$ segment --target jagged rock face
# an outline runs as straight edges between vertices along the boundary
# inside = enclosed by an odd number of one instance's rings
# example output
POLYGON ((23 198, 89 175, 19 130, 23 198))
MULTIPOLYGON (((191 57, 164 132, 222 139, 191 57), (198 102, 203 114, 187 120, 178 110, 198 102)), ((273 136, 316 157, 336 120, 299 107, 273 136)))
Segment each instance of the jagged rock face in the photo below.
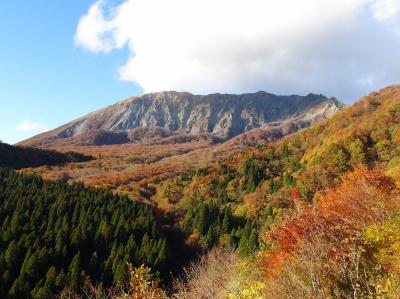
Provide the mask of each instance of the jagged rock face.
MULTIPOLYGON (((226 140, 253 129, 267 126, 271 124, 291 121, 295 123, 301 123, 300 127, 305 127, 329 116, 341 108, 343 104, 333 98, 328 98, 322 95, 310 94, 306 96, 278 96, 264 92, 237 95, 229 94, 194 95, 186 92, 175 92, 171 91, 145 94, 133 97, 89 114, 56 129, 33 138, 31 142, 46 138, 67 138, 101 131, 104 138, 105 132, 126 132, 138 128, 156 127, 164 129, 163 134, 167 137, 167 132, 185 134, 210 134, 226 140)), ((123 135, 118 135, 118 141, 122 143, 123 135)), ((111 142, 108 137, 107 143, 111 142)))

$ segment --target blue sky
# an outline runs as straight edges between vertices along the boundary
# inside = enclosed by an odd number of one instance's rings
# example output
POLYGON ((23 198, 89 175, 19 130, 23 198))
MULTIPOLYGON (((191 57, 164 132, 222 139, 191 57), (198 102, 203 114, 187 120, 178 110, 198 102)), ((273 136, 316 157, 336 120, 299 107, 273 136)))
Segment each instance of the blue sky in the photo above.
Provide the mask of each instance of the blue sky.
POLYGON ((118 66, 124 62, 129 53, 124 49, 107 55, 103 54, 93 54, 74 45, 73 39, 79 18, 83 15, 94 1, 82 0, 68 1, 36 0, 7 0, 0 2, 0 121, 0 139, 9 143, 13 143, 33 135, 39 131, 41 126, 51 129, 84 114, 132 95, 141 92, 140 88, 130 82, 121 81, 118 77, 118 66), (34 129, 35 125, 40 128, 34 129))
POLYGON ((45 0, 2 0, 0 6, 0 139, 12 144, 48 129, 52 129, 87 113, 138 93, 165 90, 177 90, 203 94, 217 92, 239 93, 263 90, 277 94, 300 94, 317 93, 335 97, 347 103, 351 103, 372 91, 400 81, 400 0, 236 0, 75 0, 67 1, 45 0))

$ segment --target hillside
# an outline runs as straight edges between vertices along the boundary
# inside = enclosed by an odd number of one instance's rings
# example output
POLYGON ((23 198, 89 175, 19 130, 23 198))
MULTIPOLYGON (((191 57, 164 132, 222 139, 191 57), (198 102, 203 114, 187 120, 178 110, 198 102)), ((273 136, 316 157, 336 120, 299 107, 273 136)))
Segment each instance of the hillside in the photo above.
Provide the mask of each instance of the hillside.
MULTIPOLYGON (((358 164, 370 168, 381 168, 399 184, 400 178, 398 174, 400 146, 400 140, 397 135, 400 131, 400 86, 392 86, 371 94, 353 105, 338 112, 333 117, 310 128, 285 137, 278 141, 239 153, 193 172, 192 176, 182 176, 165 181, 158 188, 154 199, 162 209, 182 215, 182 222, 191 224, 196 215, 195 210, 206 204, 219 206, 220 208, 229 207, 234 217, 247 219, 260 235, 269 230, 273 222, 294 207, 293 198, 300 198, 307 204, 312 204, 322 191, 339 185, 344 174, 355 169, 358 164)), ((212 236, 220 236, 215 222, 210 221, 207 226, 199 231, 197 225, 190 225, 186 230, 188 235, 199 232, 200 239, 205 242, 212 236)), ((220 242, 239 245, 234 230, 229 236, 219 237, 220 242)))
POLYGON ((300 129, 328 117, 344 106, 334 98, 328 98, 322 95, 310 94, 306 96, 278 96, 264 92, 237 95, 228 94, 195 95, 188 93, 171 91, 146 94, 133 97, 89 114, 66 124, 54 130, 39 135, 20 143, 22 145, 31 145, 45 147, 51 147, 55 144, 98 145, 127 143, 145 139, 160 139, 174 135, 187 135, 208 134, 216 140, 226 140, 253 129, 260 128, 267 130, 269 124, 290 123, 300 129), (141 132, 137 132, 137 128, 142 128, 141 132))
POLYGON ((250 256, 245 264, 237 257, 232 261, 230 256, 223 253, 218 257, 213 256, 188 273, 189 281, 181 287, 181 298, 196 298, 210 294, 215 298, 225 298, 242 294, 246 298, 323 298, 374 297, 397 298, 400 284, 399 234, 400 184, 399 168, 400 140, 400 86, 395 85, 370 94, 353 105, 338 112, 331 118, 302 131, 285 137, 278 141, 236 154, 194 172, 191 177, 182 176, 163 183, 155 197, 162 208, 181 215, 183 227, 190 238, 196 238, 210 247, 209 239, 223 247, 235 247, 239 255, 250 256), (204 228, 199 226, 196 219, 199 209, 206 205, 216 205, 223 209, 228 207, 233 217, 247 219, 249 233, 238 239, 236 230, 221 235, 218 220, 209 220, 204 228), (222 267, 229 277, 214 272, 217 267, 222 267), (259 241, 264 249, 253 255, 258 249, 259 241), (240 289, 229 289, 233 285, 241 285, 240 289))
MULTIPOLYGON (((214 250, 199 263, 186 269, 185 281, 177 281, 174 298, 361 298, 368 297, 397 298, 400 284, 399 231, 400 190, 398 173, 400 141, 397 135, 400 128, 400 86, 391 86, 369 95, 325 121, 274 142, 241 152, 195 170, 189 175, 179 175, 161 182, 157 185, 153 201, 157 203, 159 208, 173 216, 187 237, 187 243, 208 250, 217 247, 227 248, 229 252, 214 250)), ((145 289, 140 295, 148 294, 145 289)))
MULTIPOLYGON (((111 190, 125 191, 136 199, 148 199, 152 207, 174 233, 184 239, 175 250, 187 246, 196 252, 212 252, 197 265, 185 269, 185 279, 174 284, 174 298, 255 298, 346 298, 357 293, 356 298, 384 296, 394 299, 400 282, 397 272, 400 267, 398 234, 399 230, 398 212, 400 207, 399 187, 400 121, 400 86, 392 86, 370 94, 353 105, 339 111, 331 117, 308 128, 274 141, 235 153, 222 151, 228 145, 234 146, 237 137, 251 140, 256 131, 249 131, 210 149, 207 141, 202 140, 204 148, 196 148, 199 143, 177 144, 165 147, 161 141, 146 145, 130 144, 80 147, 98 159, 89 162, 59 166, 46 166, 22 171, 41 173, 45 176, 56 171, 87 171, 87 165, 97 169, 96 182, 85 181, 90 185, 102 184, 111 190), (215 153, 219 158, 216 162, 199 164, 200 159, 218 147, 215 153), (135 174, 134 185, 124 169, 109 171, 117 161, 135 174), (362 275, 355 270, 354 265, 363 271, 362 275), (147 161, 150 150, 153 161, 147 161), (185 156, 187 164, 179 164, 185 156), (129 165, 133 161, 141 161, 136 165, 129 165), (173 153, 182 152, 178 159, 173 153), (213 248, 223 248, 213 253, 213 248), (167 166, 160 170, 159 165, 167 166)), ((153 281, 144 283, 153 286, 153 281)), ((147 264, 154 267, 149 259, 147 264)), ((166 298, 162 295, 154 298, 166 298)))
MULTIPOLYGON (((353 105, 338 112, 330 118, 309 128, 285 137, 279 140, 229 157, 215 164, 209 166, 200 176, 196 175, 186 185, 191 188, 197 188, 206 198, 211 198, 222 192, 228 194, 228 199, 233 201, 244 198, 247 193, 260 199, 274 198, 288 187, 296 187, 303 197, 311 203, 317 191, 334 186, 338 183, 341 175, 352 169, 358 164, 363 164, 369 167, 383 166, 389 175, 399 182, 398 169, 399 165, 400 141, 399 137, 400 129, 400 86, 393 86, 371 94, 353 105), (205 181, 210 182, 205 189, 197 185, 205 181), (224 172, 230 175, 220 176, 224 172)), ((186 194, 191 192, 181 191, 186 194)))
MULTIPOLYGON (((125 196, 115 195, 104 189, 86 188, 81 184, 71 184, 47 182, 36 176, 25 175, 0 167, 0 266, 4 271, 0 278, 0 296, 7 298, 49 298, 61 293, 71 297, 74 292, 90 292, 96 288, 101 292, 109 288, 121 290, 128 278, 131 267, 138 267, 144 265, 153 272, 157 272, 163 283, 168 286, 171 280, 171 275, 182 272, 182 265, 189 260, 193 260, 202 249, 196 240, 185 242, 185 231, 171 217, 165 215, 155 208, 125 196)), ((240 219, 232 216, 228 208, 220 211, 218 206, 205 205, 199 209, 201 217, 197 220, 197 224, 204 227, 210 221, 218 221, 221 232, 228 233, 233 228, 246 237, 250 226, 245 219, 240 219)), ((41 163, 53 163, 52 157, 65 157, 56 151, 38 150, 6 145, 8 157, 21 159, 37 153, 49 160, 41 160, 41 163)), ((211 238, 207 246, 214 246, 216 240, 211 238)), ((7 161, 14 166, 13 159, 7 161)), ((33 159, 31 167, 37 161, 33 159)))
POLYGON ((21 175, 13 171, 0 168, 0 225, 1 229, 0 240, 0 298, 49 298, 63 291, 72 291, 97 285, 102 288, 122 286, 128 274, 127 262, 137 267, 143 264, 159 272, 164 282, 169 280, 171 271, 175 272, 184 261, 193 255, 190 247, 185 245, 180 235, 169 229, 168 220, 160 216, 155 209, 123 196, 117 196, 104 189, 85 188, 82 184, 47 183, 38 177, 21 175))
POLYGON ((29 147, 14 146, 3 143, 0 143, 0 166, 9 168, 16 169, 31 167, 38 167, 44 165, 62 165, 67 163, 78 162, 85 162, 90 161, 93 157, 87 156, 74 152, 69 152, 61 153, 56 151, 50 150, 46 150, 37 148, 29 147))
POLYGON ((267 233, 261 235, 262 245, 261 250, 253 254, 243 257, 240 251, 213 250, 197 264, 186 269, 187 282, 178 283, 174 298, 214 298, 218 299, 235 298, 256 298, 260 299, 281 298, 329 299, 342 298, 380 298, 397 299, 400 291, 400 219, 399 215, 400 203, 400 190, 389 177, 385 176, 379 169, 371 170, 358 165, 355 170, 343 176, 337 188, 325 190, 310 206, 294 191, 290 199, 294 205, 287 213, 273 224, 267 233))
POLYGON ((310 94, 306 96, 277 96, 263 92, 239 95, 215 94, 204 96, 173 92, 162 92, 133 97, 90 114, 52 131, 34 137, 21 143, 21 145, 31 145, 63 152, 72 151, 97 158, 85 163, 60 166, 45 166, 23 171, 37 173, 49 180, 81 181, 90 186, 101 187, 128 194, 136 198, 152 201, 155 191, 154 185, 180 174, 188 174, 194 169, 250 147, 275 140, 327 118, 343 106, 338 100, 320 95, 310 94))

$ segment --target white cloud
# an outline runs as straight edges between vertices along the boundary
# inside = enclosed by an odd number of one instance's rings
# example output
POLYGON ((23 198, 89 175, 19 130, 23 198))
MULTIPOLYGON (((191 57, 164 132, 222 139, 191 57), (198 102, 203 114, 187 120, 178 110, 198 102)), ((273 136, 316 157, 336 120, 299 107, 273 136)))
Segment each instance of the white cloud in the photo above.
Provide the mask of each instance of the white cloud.
POLYGON ((400 0, 201 0, 126 0, 115 6, 105 0, 100 0, 91 6, 87 13, 79 21, 75 37, 76 44, 94 52, 107 52, 127 46, 130 52, 129 60, 120 69, 120 78, 137 83, 147 92, 165 90, 185 90, 198 93, 219 92, 241 92, 263 90, 280 94, 318 92, 336 96, 345 100, 352 100, 374 89, 398 81, 400 77, 400 36, 398 27, 400 0))
POLYGON ((112 22, 107 22, 103 15, 102 6, 104 1, 100 0, 91 6, 87 14, 80 19, 75 37, 75 42, 82 45, 91 51, 96 52, 100 51, 107 52, 115 47, 112 34, 113 30, 113 26, 112 22))
POLYGON ((34 132, 38 133, 41 132, 48 131, 48 128, 42 124, 37 122, 26 119, 19 123, 17 127, 17 130, 23 132, 34 132))
POLYGON ((379 1, 374 1, 372 8, 373 14, 375 18, 382 21, 393 20, 397 21, 398 23, 400 20, 400 8, 399 1, 397 0, 381 0, 379 1))

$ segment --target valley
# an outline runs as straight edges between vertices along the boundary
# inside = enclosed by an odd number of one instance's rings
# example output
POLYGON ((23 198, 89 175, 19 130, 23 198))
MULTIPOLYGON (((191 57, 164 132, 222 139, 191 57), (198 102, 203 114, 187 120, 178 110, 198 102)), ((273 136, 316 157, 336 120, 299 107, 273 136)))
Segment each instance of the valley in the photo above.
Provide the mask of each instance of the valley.
POLYGON ((2 40, 0 57, 0 299, 400 299, 400 0, 251 1, 141 0, 118 0, 44 1, 0 1, 0 28, 2 40))
MULTIPOLYGON (((14 281, 6 277, 0 285, 9 286, 10 299, 29 292, 35 298, 54 292, 66 295, 99 286, 105 297, 107 292, 102 286, 117 287, 121 283, 144 273, 160 273, 161 282, 151 276, 140 276, 146 286, 138 298, 199 298, 203 296, 207 298, 270 298, 269 293, 275 298, 319 298, 347 297, 354 293, 394 296, 398 290, 398 271, 400 265, 398 257, 398 210, 400 206, 399 175, 400 133, 400 87, 395 85, 370 94, 351 106, 345 107, 305 128, 286 121, 250 130, 227 140, 216 140, 212 134, 177 133, 179 142, 169 134, 116 144, 99 145, 68 142, 79 136, 55 138, 46 133, 21 143, 26 145, 32 142, 42 150, 23 146, 31 161, 39 153, 43 157, 51 157, 56 149, 59 161, 50 165, 45 158, 38 164, 18 170, 24 176, 2 171, 3 198, 8 199, 0 208, 4 220, 1 224, 5 229, 11 221, 11 230, 2 235, 2 247, 8 254, 0 259, 10 275, 13 267, 20 267, 36 251, 38 273, 46 274, 47 280, 40 280, 31 274, 12 273, 14 281), (64 222, 55 225, 59 230, 67 223, 76 226, 66 243, 68 263, 40 261, 42 254, 59 255, 64 252, 47 252, 47 246, 56 240, 49 229, 54 223, 43 218, 41 227, 49 230, 46 241, 40 241, 43 233, 38 232, 36 244, 25 248, 28 228, 35 237, 33 226, 38 212, 21 214, 22 209, 12 208, 10 199, 13 193, 24 206, 29 204, 29 192, 12 193, 19 180, 32 180, 42 202, 38 207, 51 209, 53 197, 47 190, 62 188, 68 193, 78 189, 80 198, 68 209, 72 212, 60 214, 64 222), (101 205, 121 203, 141 207, 139 212, 115 215, 111 206, 99 210, 106 222, 93 222, 91 230, 87 231, 80 224, 86 216, 76 208, 82 205, 91 208, 91 201, 101 196, 101 205), (101 245, 102 255, 96 266, 104 273, 99 276, 90 271, 89 259, 80 257, 93 255, 97 245, 89 250, 83 245, 89 240, 101 245), (68 272, 68 279, 55 285, 50 278, 68 272), (358 277, 353 266, 355 253, 358 257, 357 264, 365 273, 358 277), (143 227, 134 240, 129 239, 130 231, 138 228, 143 227), (8 255, 17 249, 20 255, 11 263, 8 255), (85 160, 64 161, 66 153, 85 160), (25 223, 24 230, 17 230, 15 222, 25 223), (310 274, 321 286, 314 289, 310 274), (135 213, 147 213, 152 216, 136 217, 135 213), (165 274, 173 269, 175 275, 171 278, 165 274), (46 183, 30 175, 40 175, 46 183), (183 259, 171 261, 177 254, 183 259), (383 292, 379 285, 389 285, 383 292), (49 266, 55 274, 48 276, 49 266), (126 268, 121 261, 131 263, 126 268), (133 242, 138 249, 132 252, 133 242), (140 268, 141 263, 151 268, 140 268), (148 248, 146 257, 142 248, 148 248)), ((165 130, 152 129, 153 133, 165 130)))
POLYGON ((134 198, 150 201, 156 192, 156 185, 177 175, 188 174, 200 167, 253 146, 260 145, 273 141, 324 119, 343 107, 343 104, 335 99, 311 94, 304 97, 294 96, 277 96, 263 92, 238 95, 215 94, 204 96, 173 92, 163 92, 134 97, 89 114, 52 131, 36 136, 20 143, 23 146, 33 146, 65 152, 71 151, 95 157, 95 159, 86 163, 73 163, 63 166, 46 166, 35 169, 25 169, 24 172, 40 174, 45 179, 59 181, 83 181, 87 186, 104 187, 114 191, 129 194, 134 198), (188 115, 182 115, 183 111, 188 111, 188 115))

